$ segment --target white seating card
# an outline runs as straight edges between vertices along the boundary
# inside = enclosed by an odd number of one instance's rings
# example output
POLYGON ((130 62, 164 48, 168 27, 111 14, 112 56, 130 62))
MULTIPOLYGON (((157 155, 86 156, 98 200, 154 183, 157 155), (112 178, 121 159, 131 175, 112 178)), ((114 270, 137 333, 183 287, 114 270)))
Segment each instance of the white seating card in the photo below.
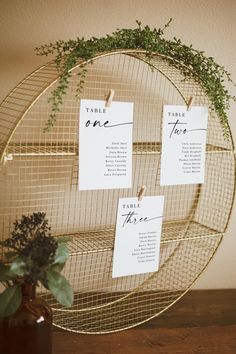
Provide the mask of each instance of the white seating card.
POLYGON ((138 201, 138 198, 120 198, 119 200, 117 216, 113 262, 113 268, 112 277, 114 278, 124 276, 153 272, 158 270, 159 266, 160 240, 161 236, 163 208, 164 202, 164 196, 147 196, 138 201))
POLYGON ((111 189, 128 188, 132 188, 132 145, 133 111, 133 103, 127 102, 112 102, 110 107, 105 107, 105 101, 95 100, 81 100, 80 109, 79 140, 79 190, 111 189))
POLYGON ((186 106, 169 105, 165 105, 163 111, 163 122, 162 143, 161 162, 160 185, 200 184, 204 182, 205 166, 205 154, 207 129, 208 111, 207 107, 201 106, 194 106, 188 111, 186 106))

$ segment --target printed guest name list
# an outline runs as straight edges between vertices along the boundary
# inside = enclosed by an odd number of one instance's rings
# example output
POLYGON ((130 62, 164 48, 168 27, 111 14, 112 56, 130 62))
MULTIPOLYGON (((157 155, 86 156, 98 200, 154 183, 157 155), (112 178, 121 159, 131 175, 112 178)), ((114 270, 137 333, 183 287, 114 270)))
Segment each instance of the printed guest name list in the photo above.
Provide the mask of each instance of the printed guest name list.
POLYGON ((112 276, 113 278, 152 272, 157 271, 159 267, 160 249, 160 244, 162 224, 164 200, 164 196, 146 196, 140 201, 136 198, 119 198, 115 237, 115 243, 113 257, 113 263, 112 276))
POLYGON ((105 107, 105 101, 95 100, 81 100, 80 111, 79 138, 79 190, 113 189, 120 188, 132 188, 132 142, 133 120, 133 103, 127 102, 112 102, 111 107, 105 107))
POLYGON ((165 185, 196 184, 204 183, 205 167, 205 154, 207 129, 208 111, 207 107, 201 106, 194 106, 188 111, 185 106, 169 105, 165 105, 163 111, 163 122, 162 145, 161 163, 160 184, 165 185))

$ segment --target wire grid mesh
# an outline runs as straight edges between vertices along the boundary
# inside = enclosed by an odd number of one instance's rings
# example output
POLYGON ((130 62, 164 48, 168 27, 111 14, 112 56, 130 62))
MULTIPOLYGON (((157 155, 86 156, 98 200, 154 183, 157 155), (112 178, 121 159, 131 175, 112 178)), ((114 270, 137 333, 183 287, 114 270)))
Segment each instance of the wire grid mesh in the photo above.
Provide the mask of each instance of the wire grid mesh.
POLYGON ((68 90, 56 123, 51 132, 42 133, 51 110, 48 100, 58 77, 58 71, 54 63, 50 63, 36 71, 18 85, 3 102, 0 109, 0 145, 1 157, 0 186, 0 227, 2 238, 8 237, 14 221, 22 215, 40 211, 46 212, 55 236, 65 234, 74 236, 70 248, 71 257, 64 271, 73 287, 75 295, 74 305, 69 309, 64 309, 41 288, 42 295, 49 301, 54 310, 54 324, 67 330, 86 333, 107 333, 132 327, 161 313, 181 297, 202 272, 214 254, 222 238, 231 212, 235 185, 235 165, 232 140, 227 141, 223 138, 222 129, 214 111, 210 109, 206 153, 206 169, 205 184, 198 185, 160 186, 160 160, 162 108, 164 104, 186 104, 190 96, 195 96, 195 105, 209 105, 208 99, 194 78, 184 79, 182 74, 169 59, 155 54, 151 61, 152 70, 147 63, 144 51, 125 51, 102 54, 93 59, 93 63, 88 63, 86 81, 81 98, 103 100, 111 88, 115 90, 115 101, 134 102, 133 165, 132 188, 90 191, 78 191, 79 170, 78 139, 80 101, 74 98, 78 79, 77 75, 81 68, 81 62, 73 69, 68 90), (119 197, 134 197, 143 183, 147 186, 146 195, 165 195, 165 206, 161 242, 160 267, 158 272, 111 279, 111 275, 117 205, 119 197))

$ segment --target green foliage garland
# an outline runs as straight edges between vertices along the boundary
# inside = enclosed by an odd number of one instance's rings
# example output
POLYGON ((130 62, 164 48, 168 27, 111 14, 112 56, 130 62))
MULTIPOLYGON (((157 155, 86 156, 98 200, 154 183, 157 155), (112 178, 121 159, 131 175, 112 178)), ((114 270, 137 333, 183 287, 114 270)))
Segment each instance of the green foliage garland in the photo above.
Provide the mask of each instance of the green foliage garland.
MULTIPOLYGON (((52 111, 44 131, 50 131, 56 120, 56 115, 60 110, 64 96, 68 87, 71 74, 71 69, 76 65, 77 61, 82 59, 86 61, 90 60, 97 54, 116 50, 133 49, 146 50, 147 62, 154 52, 162 55, 181 71, 185 77, 194 76, 195 80, 200 83, 219 117, 226 139, 229 135, 228 128, 227 112, 229 105, 231 99, 236 100, 227 90, 224 83, 228 81, 234 84, 229 74, 224 67, 216 63, 212 57, 206 57, 203 51, 196 50, 191 45, 189 46, 182 44, 181 40, 174 37, 173 40, 168 40, 163 37, 165 29, 170 26, 171 20, 162 28, 152 30, 149 26, 141 27, 141 22, 136 21, 138 27, 134 29, 120 29, 105 37, 101 38, 92 37, 89 41, 82 38, 66 41, 60 40, 53 44, 45 45, 35 49, 38 55, 45 55, 54 54, 56 64, 60 70, 60 74, 57 86, 49 99, 52 105, 52 111)), ((78 98, 83 89, 84 80, 86 75, 86 69, 84 65, 79 74, 76 96, 78 98)))

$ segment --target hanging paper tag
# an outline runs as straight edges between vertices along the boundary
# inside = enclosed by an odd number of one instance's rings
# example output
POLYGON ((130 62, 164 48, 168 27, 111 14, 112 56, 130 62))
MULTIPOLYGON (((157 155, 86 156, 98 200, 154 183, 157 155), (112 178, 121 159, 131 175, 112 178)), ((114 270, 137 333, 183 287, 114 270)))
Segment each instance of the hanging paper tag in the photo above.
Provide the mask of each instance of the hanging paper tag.
POLYGON ((105 107, 105 101, 91 100, 81 100, 80 111, 79 138, 79 190, 111 189, 128 188, 132 188, 132 139, 133 117, 133 103, 125 102, 112 102, 111 107, 105 107))
POLYGON ((159 264, 160 243, 162 224, 162 220, 164 200, 164 196, 148 196, 142 198, 142 201, 138 201, 138 198, 123 198, 119 199, 116 227, 114 252, 113 259, 113 269, 112 276, 113 278, 118 277, 153 272, 158 270, 159 264))
POLYGON ((162 145, 161 162, 160 185, 200 184, 204 182, 205 166, 205 154, 207 129, 208 111, 207 107, 199 106, 195 106, 191 107, 191 110, 187 110, 186 106, 165 105, 163 111, 163 124, 162 145))

